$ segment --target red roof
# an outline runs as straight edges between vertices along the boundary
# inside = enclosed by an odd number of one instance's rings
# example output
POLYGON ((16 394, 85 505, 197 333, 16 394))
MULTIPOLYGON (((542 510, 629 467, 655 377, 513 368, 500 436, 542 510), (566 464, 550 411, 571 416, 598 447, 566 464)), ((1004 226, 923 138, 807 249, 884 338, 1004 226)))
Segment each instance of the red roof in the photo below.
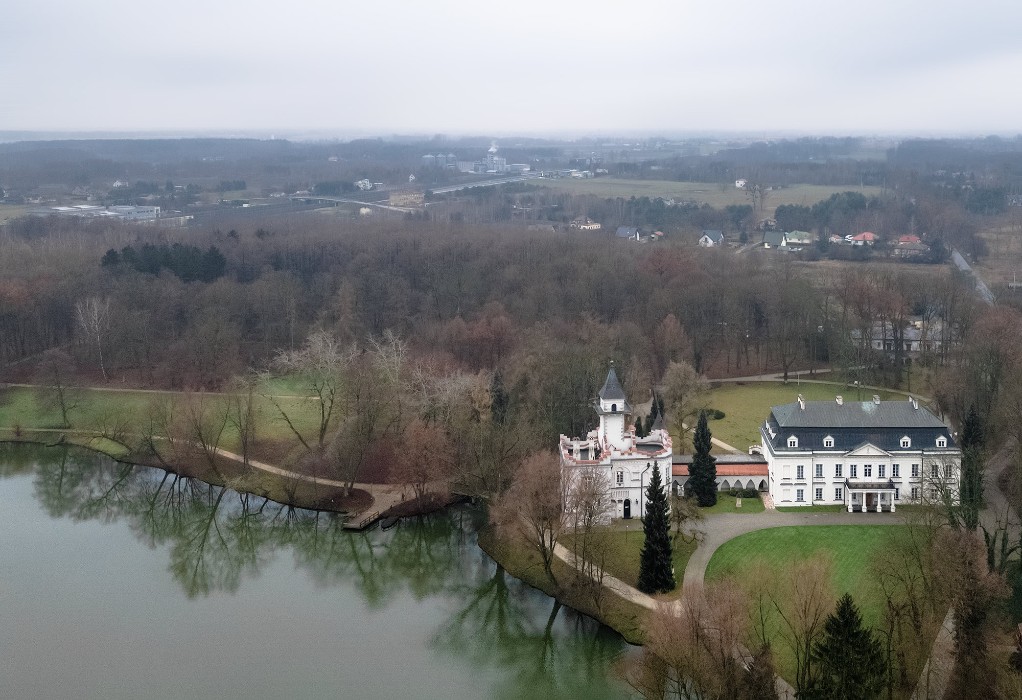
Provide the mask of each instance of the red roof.
MULTIPOLYGON (((719 464, 715 467, 717 476, 768 476, 768 471, 767 464, 763 462, 752 462, 745 464, 719 464)), ((685 464, 676 464, 672 466, 672 476, 689 476, 689 465, 685 464)))
POLYGON ((877 237, 875 233, 869 232, 864 232, 852 237, 852 240, 875 241, 877 237))
POLYGON ((899 237, 898 242, 899 244, 920 243, 921 241, 920 237, 916 235, 912 234, 907 234, 899 237))

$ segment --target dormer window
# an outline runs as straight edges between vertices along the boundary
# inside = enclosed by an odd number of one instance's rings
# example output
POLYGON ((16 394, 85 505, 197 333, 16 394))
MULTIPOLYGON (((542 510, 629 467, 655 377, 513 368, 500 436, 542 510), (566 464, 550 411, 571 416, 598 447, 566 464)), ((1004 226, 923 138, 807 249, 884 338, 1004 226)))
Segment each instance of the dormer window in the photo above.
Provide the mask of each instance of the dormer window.
POLYGON ((798 448, 798 438, 794 436, 790 436, 787 441, 787 446, 790 448, 798 448))
POLYGON ((834 448, 834 437, 827 435, 823 440, 823 446, 826 448, 834 448))
POLYGON ((901 437, 900 444, 901 448, 906 449, 911 447, 911 440, 908 436, 901 437))
POLYGON ((615 404, 611 404, 611 412, 615 412, 617 411, 617 407, 616 402, 615 404))
POLYGON ((941 436, 936 439, 936 446, 940 448, 943 448, 947 446, 947 442, 945 437, 941 436))

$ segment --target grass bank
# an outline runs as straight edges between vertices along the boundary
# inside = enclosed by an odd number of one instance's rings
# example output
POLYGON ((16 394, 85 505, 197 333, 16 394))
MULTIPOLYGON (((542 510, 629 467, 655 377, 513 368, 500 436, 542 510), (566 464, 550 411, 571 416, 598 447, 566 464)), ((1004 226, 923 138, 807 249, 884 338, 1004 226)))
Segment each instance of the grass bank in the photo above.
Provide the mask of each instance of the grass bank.
POLYGON ((496 531, 491 524, 479 531, 478 542, 480 547, 511 575, 555 598, 564 604, 599 621, 618 632, 627 642, 640 645, 643 641, 642 631, 648 611, 609 592, 604 592, 597 602, 591 592, 591 587, 580 582, 578 573, 570 566, 556 558, 554 562, 553 570, 556 581, 552 581, 545 572, 539 554, 514 535, 496 531))
MULTIPOLYGON (((607 573, 633 587, 637 588, 641 554, 644 538, 639 522, 637 530, 614 530, 607 533, 607 545, 606 560, 604 568, 607 573)), ((675 590, 662 597, 669 599, 679 598, 682 592, 681 583, 689 560, 696 548, 696 542, 689 543, 679 539, 674 541, 672 548, 672 558, 677 586, 675 590)), ((562 536, 561 541, 564 546, 571 549, 574 542, 574 535, 569 534, 562 536)))

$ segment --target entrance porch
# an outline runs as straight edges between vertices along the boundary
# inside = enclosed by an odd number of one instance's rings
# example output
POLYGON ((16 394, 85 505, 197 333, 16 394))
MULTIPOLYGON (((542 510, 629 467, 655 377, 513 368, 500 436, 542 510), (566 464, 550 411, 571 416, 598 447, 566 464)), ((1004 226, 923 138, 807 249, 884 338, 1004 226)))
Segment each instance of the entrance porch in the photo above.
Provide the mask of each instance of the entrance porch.
POLYGON ((848 512, 896 512, 896 488, 892 481, 882 482, 855 482, 845 481, 844 504, 848 512))

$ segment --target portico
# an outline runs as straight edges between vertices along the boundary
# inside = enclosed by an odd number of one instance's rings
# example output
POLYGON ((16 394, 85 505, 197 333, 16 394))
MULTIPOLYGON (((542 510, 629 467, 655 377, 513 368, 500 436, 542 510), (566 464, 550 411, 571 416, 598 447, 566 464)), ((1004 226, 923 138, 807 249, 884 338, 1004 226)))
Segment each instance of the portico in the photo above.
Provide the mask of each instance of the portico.
POLYGON ((881 482, 855 482, 846 480, 844 489, 845 505, 849 513, 856 511, 863 512, 881 512, 885 510, 896 513, 896 487, 893 481, 881 482))

